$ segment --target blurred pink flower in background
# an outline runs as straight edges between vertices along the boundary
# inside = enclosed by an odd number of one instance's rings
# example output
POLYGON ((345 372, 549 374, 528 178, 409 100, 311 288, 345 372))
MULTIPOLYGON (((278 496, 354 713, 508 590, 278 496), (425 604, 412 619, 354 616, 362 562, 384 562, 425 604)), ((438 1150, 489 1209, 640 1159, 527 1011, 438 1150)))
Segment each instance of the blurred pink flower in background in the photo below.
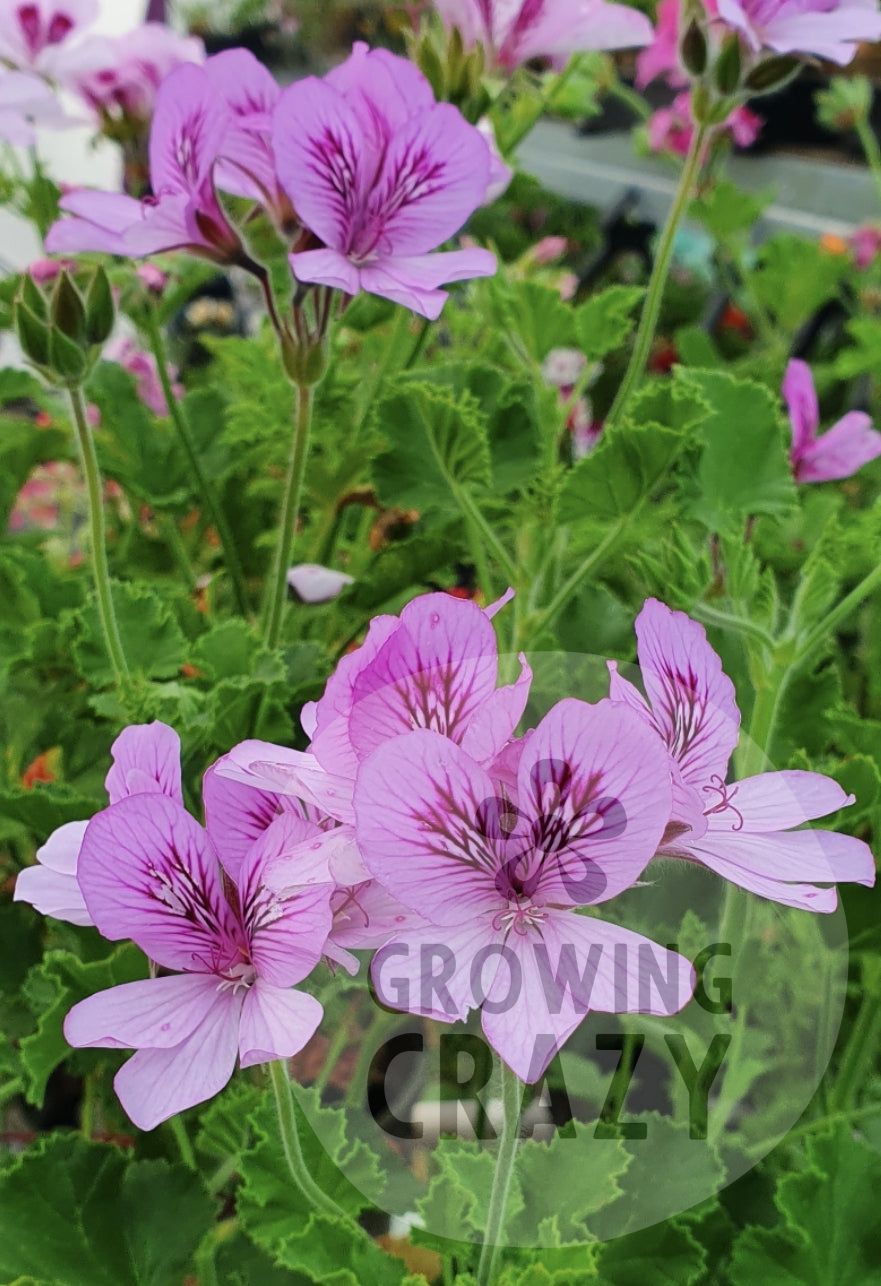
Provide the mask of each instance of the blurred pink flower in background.
POLYGON ((856 230, 851 237, 850 244, 856 266, 861 269, 868 268, 878 257, 881 252, 881 227, 867 225, 856 230))
POLYGON ((766 50, 782 55, 791 54, 814 55, 842 65, 850 63, 862 41, 874 42, 881 38, 881 14, 873 0, 718 0, 719 18, 728 26, 739 32, 754 53, 766 50))
POLYGON ((169 275, 154 265, 147 263, 139 266, 136 270, 136 276, 143 285, 154 294, 160 295, 164 292, 169 280, 169 275))
POLYGON ((648 44, 652 37, 652 26, 645 16, 629 6, 597 0, 500 0, 436 0, 436 7, 446 25, 459 30, 466 45, 482 44, 499 67, 509 70, 537 58, 565 59, 575 52, 603 49, 637 48, 648 44))
POLYGON ((0 58, 15 67, 32 68, 52 74, 57 55, 67 48, 74 39, 97 19, 100 9, 99 0, 0 0, 0 58))
POLYGON ((74 272, 76 268, 75 260, 51 259, 45 258, 33 262, 26 270, 37 285, 44 285, 55 280, 62 271, 74 272))
POLYGON ((112 37, 93 35, 59 52, 53 72, 63 85, 75 91, 96 111, 144 120, 152 113, 157 90, 164 79, 181 64, 202 63, 206 57, 202 40, 181 36, 161 23, 146 23, 123 35, 112 37))
POLYGON ((850 477, 865 465, 881 455, 881 434, 873 428, 871 417, 863 412, 851 411, 824 433, 820 434, 820 411, 813 375, 809 366, 804 361, 794 360, 788 364, 783 385, 783 394, 789 413, 792 429, 791 462, 796 481, 803 483, 834 481, 850 477))
MULTIPOLYGON (((158 417, 165 418, 170 413, 159 377, 156 361, 153 355, 143 350, 131 338, 118 338, 110 343, 104 353, 105 360, 118 364, 134 376, 138 395, 143 404, 158 417)), ((176 398, 184 397, 184 387, 179 383, 173 385, 176 398)), ((176 370, 172 366, 170 374, 174 380, 177 374, 176 370)))
MULTIPOLYGON (((694 136, 694 123, 692 114, 690 93, 685 91, 676 97, 672 104, 653 113, 648 123, 648 141, 650 149, 655 152, 670 152, 683 157, 687 154, 694 136)), ((735 109, 726 120, 724 127, 735 146, 745 149, 755 142, 764 124, 764 120, 745 105, 735 109)))
POLYGON ((660 76, 664 76, 670 86, 681 87, 687 84, 687 78, 680 66, 678 52, 680 0, 661 0, 657 10, 656 26, 652 43, 637 56, 635 85, 641 89, 660 76))
POLYGON ((63 110, 51 87, 38 76, 23 72, 9 71, 0 68, 0 141, 23 147, 32 147, 36 141, 36 127, 64 128, 78 123, 63 110))

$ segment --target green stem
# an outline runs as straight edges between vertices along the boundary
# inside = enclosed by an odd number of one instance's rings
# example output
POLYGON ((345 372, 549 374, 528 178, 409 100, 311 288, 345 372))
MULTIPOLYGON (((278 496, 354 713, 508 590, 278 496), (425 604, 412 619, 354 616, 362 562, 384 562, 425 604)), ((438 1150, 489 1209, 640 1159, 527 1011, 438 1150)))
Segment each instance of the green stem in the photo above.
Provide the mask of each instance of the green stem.
POLYGON ((503 1125, 492 1183, 486 1227, 477 1273, 478 1286, 491 1286, 495 1280, 516 1156, 520 1138, 520 1118, 523 1088, 515 1074, 502 1061, 500 1065, 503 1105, 503 1125))
POLYGON ((326 1051, 324 1061, 313 1083, 313 1087, 321 1097, 339 1060, 351 1039, 348 1020, 339 1023, 326 1051))
POLYGON ((297 385, 295 425, 287 469, 279 523, 279 531, 272 569, 264 638, 267 646, 271 649, 277 648, 280 639, 287 593, 287 575, 291 560, 309 449, 314 392, 311 386, 297 385))
POLYGON ((875 589, 881 587, 881 563, 879 563, 807 636, 800 645, 793 668, 801 668, 811 660, 816 650, 824 643, 826 639, 875 589))
POLYGON ((286 1062, 277 1059, 269 1064, 271 1081, 275 1099, 280 1134, 286 1161, 293 1181, 308 1203, 318 1212, 336 1220, 342 1219, 345 1223, 357 1226, 315 1182, 310 1174, 301 1145, 294 1101, 286 1062))
POLYGON ((866 158, 879 199, 881 199, 881 147, 870 122, 865 117, 857 120, 855 127, 866 158))
POLYGON ((791 672, 790 667, 772 666, 763 686, 757 689, 750 726, 749 735, 738 758, 738 778, 746 777, 763 771, 770 757, 782 701, 789 683, 791 672))
POLYGON ((176 521, 171 514, 158 514, 158 523, 163 537, 181 573, 189 591, 195 590, 198 580, 196 572, 182 538, 176 521))
POLYGON ((606 434, 621 420, 630 398, 639 386, 644 376, 658 324, 678 230, 690 200, 701 164, 709 132, 707 125, 701 125, 696 128, 681 174, 677 190, 662 232, 630 361, 614 402, 606 420, 606 434))
POLYGON ((644 122, 648 121, 652 114, 651 106, 641 95, 617 78, 607 89, 608 94, 629 108, 636 115, 638 119, 644 122))
POLYGON ((129 673, 113 604, 108 559, 107 555, 102 482, 93 437, 88 423, 82 389, 76 386, 69 388, 68 392, 77 438, 82 468, 88 492, 91 556, 98 610, 106 647, 117 684, 129 673))
POLYGON ((496 596, 493 581, 480 530, 472 520, 466 517, 466 529, 468 537, 468 543, 476 571, 478 586, 488 602, 493 602, 496 596))
POLYGON ((218 532, 228 572, 230 576, 238 609, 241 615, 248 617, 250 610, 244 575, 233 534, 222 506, 206 473, 188 423, 175 394, 169 370, 162 334, 155 307, 147 310, 147 332, 151 350, 156 361, 158 374, 170 417, 184 449, 196 486, 206 510, 218 532))
POLYGON ((582 561, 557 592, 551 601, 538 616, 530 623, 530 633, 536 638, 554 623, 572 596, 579 589, 599 563, 604 559, 608 552, 625 528, 641 507, 639 504, 632 514, 618 520, 603 539, 582 561))
POLYGON ((548 79, 532 113, 525 119, 514 133, 504 139, 503 154, 508 158, 512 153, 532 130, 545 113, 552 108, 557 98, 576 70, 580 59, 573 55, 564 71, 548 79))
POLYGON ((732 633, 749 636, 770 650, 775 647, 775 641, 772 635, 761 626, 748 619, 725 612, 705 602, 694 604, 690 615, 704 623, 732 633))
POLYGON ((472 496, 466 487, 455 485, 454 490, 457 501, 467 523, 471 524, 482 539, 484 544, 496 558, 512 586, 517 587, 518 573, 514 560, 494 532, 472 496))
POLYGON ((830 1099, 830 1106, 833 1111, 847 1111, 853 1107, 855 1097, 868 1080, 881 1043, 881 1004, 877 995, 865 988, 862 1001, 841 1062, 830 1099))
POLYGON ((172 1116, 169 1121, 170 1130, 175 1140, 182 1162, 189 1170, 196 1172, 198 1167, 192 1145, 184 1123, 180 1116, 172 1116))

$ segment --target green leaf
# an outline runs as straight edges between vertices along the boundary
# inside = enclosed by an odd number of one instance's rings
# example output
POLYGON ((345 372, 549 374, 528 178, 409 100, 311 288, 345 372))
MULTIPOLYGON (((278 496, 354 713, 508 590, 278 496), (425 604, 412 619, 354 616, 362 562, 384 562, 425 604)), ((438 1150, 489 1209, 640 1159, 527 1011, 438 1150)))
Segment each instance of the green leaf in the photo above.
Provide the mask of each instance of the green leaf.
MULTIPOLYGON (((271 1096, 267 1093, 250 1118, 254 1142, 241 1157, 241 1184, 237 1199, 238 1216, 251 1239, 283 1263, 283 1249, 290 1238, 302 1238, 313 1212, 295 1190, 278 1138, 278 1124, 271 1096)), ((301 1143, 308 1170, 319 1187, 346 1213, 355 1216, 375 1202, 381 1204, 386 1180, 375 1154, 360 1140, 352 1142, 347 1133, 346 1114, 341 1109, 321 1107, 315 1092, 295 1088, 301 1143)))
POLYGON ((712 408, 700 428, 703 447, 696 479, 696 494, 692 503, 693 512, 709 529, 717 531, 739 526, 750 515, 779 516, 788 512, 796 500, 782 421, 774 397, 761 385, 737 379, 725 372, 686 369, 681 376, 683 383, 694 390, 712 408))
POLYGON ((385 505, 424 510, 458 511, 457 495, 461 489, 481 491, 489 487, 491 475, 486 423, 475 398, 465 393, 456 398, 449 390, 411 383, 382 400, 375 418, 385 440, 385 449, 373 461, 373 479, 379 496, 385 505))
POLYGON ((705 1280, 707 1255, 689 1229, 673 1219, 604 1243, 600 1248, 598 1258, 599 1286, 644 1286, 649 1281, 655 1286, 698 1286, 705 1280))
POLYGON ((783 1222, 772 1228, 745 1228, 734 1244, 730 1274, 732 1286, 745 1286, 760 1281, 763 1286, 860 1286, 881 1279, 881 1246, 877 1234, 877 1193, 881 1180, 881 1156, 853 1134, 852 1129, 844 1123, 833 1132, 808 1136, 805 1162, 800 1170, 782 1175, 778 1181, 774 1200, 783 1222))
POLYGON ((192 487, 185 457, 174 429, 169 421, 157 419, 138 397, 133 376, 118 364, 102 362, 97 367, 88 385, 88 393, 101 412, 101 429, 95 436, 100 465, 104 474, 118 482, 127 493, 157 508, 169 508, 183 505, 191 494, 192 487))
POLYGON ((518 1150, 516 1170, 523 1196, 524 1210, 509 1221, 511 1237, 522 1244, 531 1244, 543 1220, 556 1216, 559 1235, 565 1240, 585 1238, 585 1221, 614 1201, 621 1193, 621 1180, 631 1159, 620 1140, 594 1139, 594 1126, 573 1121, 565 1131, 557 1132, 549 1143, 528 1140, 518 1150))
MULTIPOLYGON (((167 601, 146 585, 115 581, 112 585, 112 596, 124 653, 132 672, 150 678, 170 678, 176 675, 187 658, 187 643, 167 601)), ((108 658, 96 604, 93 599, 83 610, 74 616, 74 659, 80 674, 94 687, 106 686, 113 682, 114 674, 108 658)))
POLYGON ((731 181, 722 179, 711 184, 689 207, 689 216, 700 222, 718 242, 725 244, 735 240, 745 239, 752 231, 761 215, 774 198, 773 190, 756 193, 746 192, 731 181))
POLYGON ((576 310, 575 320, 579 346, 590 362, 598 361, 625 343, 635 324, 634 311, 646 292, 640 287, 616 285, 604 290, 589 299, 576 310))
POLYGON ((53 1286, 180 1286, 191 1266, 194 1252, 213 1221, 213 1208, 196 1174, 154 1159, 128 1163, 123 1153, 112 1147, 87 1142, 72 1135, 52 1135, 18 1159, 0 1175, 0 1277, 7 1282, 26 1275, 53 1286))
POLYGON ((489 291, 499 326, 504 327, 506 333, 512 333, 525 352, 536 364, 540 364, 554 348, 575 346, 577 337, 574 310, 562 300, 558 290, 535 281, 517 281, 499 276, 491 281, 489 291))
POLYGON ((21 787, 11 787, 0 788, 0 818, 21 824, 40 843, 44 842, 51 832, 66 823, 89 818, 101 804, 97 798, 85 795, 62 783, 38 783, 31 789, 27 790, 21 787))
POLYGON ((424 588, 425 580, 453 562, 462 550, 461 523, 451 523, 442 527, 414 535, 405 541, 393 544, 379 554, 368 572, 359 577, 337 602, 340 608, 354 607, 362 613, 371 612, 412 587, 424 588))
POLYGON ((830 254, 818 243, 793 234, 781 234, 767 241, 759 251, 756 266, 750 274, 750 283, 763 304, 787 330, 794 331, 836 294, 848 267, 847 256, 830 254))
POLYGON ((26 998, 38 1022, 36 1031, 20 1042, 21 1061, 26 1077, 26 1100, 36 1106, 41 1106, 49 1076, 72 1052, 64 1037, 62 1028, 65 1016, 74 1004, 96 992, 147 977, 147 963, 142 953, 131 944, 124 944, 103 959, 85 963, 70 951, 48 951, 40 964, 30 970, 24 985, 26 998))

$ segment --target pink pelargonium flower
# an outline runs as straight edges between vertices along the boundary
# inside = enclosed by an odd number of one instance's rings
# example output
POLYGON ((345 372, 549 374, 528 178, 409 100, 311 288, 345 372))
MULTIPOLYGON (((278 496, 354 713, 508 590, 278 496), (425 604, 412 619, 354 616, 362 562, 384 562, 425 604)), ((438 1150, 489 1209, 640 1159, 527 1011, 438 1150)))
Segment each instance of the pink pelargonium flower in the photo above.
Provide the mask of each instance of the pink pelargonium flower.
MULTIPOLYGON (((105 360, 120 365, 134 377, 139 398, 150 411, 160 419, 169 416, 169 408, 159 376, 155 357, 142 349, 130 338, 122 337, 110 343, 104 353, 105 360)), ((184 386, 175 381, 172 389, 179 400, 184 394, 184 386)), ((176 377, 175 369, 171 368, 172 379, 176 377)))
POLYGON ((783 386, 783 393, 788 409, 792 428, 791 463, 796 481, 802 483, 834 481, 850 477, 866 464, 881 456, 881 434, 873 428, 871 418, 864 412, 849 412, 831 428, 819 435, 820 410, 812 372, 805 362, 793 359, 788 365, 783 386))
POLYGON ((856 267, 862 270, 866 269, 874 263, 881 253, 881 228, 870 225, 865 225, 855 230, 850 239, 850 244, 856 267))
POLYGON ((116 37, 93 35, 59 52, 52 71, 60 83, 77 93, 95 110, 113 117, 120 116, 137 120, 148 120, 152 112, 157 92, 163 81, 179 66, 192 63, 199 64, 205 61, 205 49, 201 39, 181 36, 162 23, 144 23, 131 31, 116 37))
POLYGON ((99 14, 99 0, 0 0, 0 60, 4 60, 16 67, 34 68, 47 73, 53 71, 53 58, 63 46, 96 20, 99 14))
POLYGON ((490 153, 483 136, 450 104, 436 104, 430 85, 414 65, 387 52, 358 44, 348 60, 322 80, 310 76, 285 90, 275 111, 273 137, 278 175, 301 221, 325 246, 291 255, 291 264, 298 281, 334 287, 352 296, 362 290, 388 298, 430 319, 438 318, 447 297, 442 284, 495 273, 495 256, 481 248, 431 254, 456 233, 485 199, 490 181, 490 153))
MULTIPOLYGON (((176 732, 163 723, 156 722, 146 725, 133 725, 123 730, 111 747, 112 765, 104 782, 110 805, 137 794, 162 794, 182 805, 180 757, 180 742, 176 732)), ((42 914, 82 926, 93 924, 78 882, 79 858, 88 821, 75 821, 57 828, 36 855, 38 863, 20 872, 15 885, 14 900, 28 903, 42 914)))
POLYGON ((154 963, 175 974, 116 986, 74 1005, 64 1023, 65 1038, 74 1047, 130 1048, 137 1051, 117 1073, 113 1085, 126 1112, 137 1127, 146 1130, 220 1092, 233 1074, 237 1058, 242 1067, 292 1057, 310 1040, 322 1016, 322 1006, 313 996, 290 989, 309 975, 319 960, 331 923, 331 884, 302 886, 279 895, 265 887, 264 872, 290 845, 285 817, 278 819, 247 853, 230 897, 218 856, 206 833, 177 801, 160 795, 130 797, 99 814, 88 825, 80 855, 78 878, 89 913, 100 932, 111 941, 132 939, 154 963))
POLYGON ((693 989, 693 973, 687 960, 622 927, 576 913, 576 907, 601 903, 634 884, 659 845, 671 804, 670 776, 662 744, 632 713, 606 701, 594 706, 568 699, 559 703, 518 747, 519 760, 504 785, 461 747, 436 732, 418 731, 386 741, 361 765, 355 791, 358 844, 365 862, 377 879, 432 923, 397 935, 373 960, 373 978, 380 1000, 391 1007, 453 1023, 479 1008, 486 1039, 522 1081, 534 1082, 590 1010, 673 1014, 685 1004, 693 989))
MULTIPOLYGON (((695 134, 690 92, 686 91, 677 96, 670 106, 658 109, 651 116, 648 123, 648 140, 651 150, 657 152, 669 152, 686 157, 695 134)), ((747 107, 741 105, 733 110, 724 123, 723 128, 737 147, 744 148, 751 146, 757 139, 764 124, 764 119, 747 107)))
MULTIPOLYGON (((237 879, 251 847, 280 817, 286 818, 287 838, 284 859, 276 862, 266 876, 267 885, 279 892, 309 882, 329 882, 334 888, 331 900, 332 925, 322 953, 354 975, 360 966, 351 951, 381 947, 396 929, 423 922, 372 879, 360 858, 352 825, 343 824, 315 800, 308 784, 310 756, 259 742, 244 742, 210 768, 203 779, 203 793, 207 831, 226 870, 237 879)), ((321 770, 311 761, 313 780, 320 781, 321 770)))
POLYGON ((701 624, 653 599, 648 599, 636 621, 639 663, 647 697, 618 673, 616 664, 610 661, 611 697, 640 714, 667 746, 673 777, 673 809, 659 854, 695 861, 736 885, 780 904, 818 912, 832 912, 837 904, 837 890, 820 886, 848 880, 871 886, 875 879, 874 859, 867 845, 852 837, 822 830, 794 830, 798 825, 827 815, 854 802, 833 779, 812 772, 786 771, 759 774, 728 785, 728 763, 740 737, 740 716, 733 687, 701 624))
POLYGON ((36 143, 36 127, 64 128, 78 123, 64 112, 54 91, 40 77, 24 72, 0 70, 0 141, 23 147, 31 147, 36 143))
POLYGON ((497 65, 509 71, 538 57, 565 61, 575 52, 642 47, 652 39, 652 26, 645 16, 627 5, 608 3, 603 0, 434 0, 446 26, 458 28, 467 46, 482 43, 497 65))
POLYGON ((874 0, 718 0, 718 14, 721 21, 741 34, 752 51, 768 50, 779 55, 815 55, 841 65, 850 64, 861 41, 873 42, 881 38, 881 15, 874 0))
POLYGON ((179 68, 165 80, 158 93, 150 138, 150 168, 153 197, 143 201, 115 193, 78 189, 63 196, 60 207, 74 217, 58 221, 49 231, 45 247, 52 253, 100 252, 136 258, 181 248, 219 263, 243 262, 244 254, 240 239, 221 208, 215 188, 214 170, 223 149, 228 148, 235 129, 234 119, 205 68, 190 65, 179 68))
POLYGON ((661 0, 657 10, 656 24, 651 44, 638 55, 636 62, 636 86, 642 89, 662 75, 672 87, 681 87, 687 84, 687 77, 679 63, 679 44, 680 0, 661 0))

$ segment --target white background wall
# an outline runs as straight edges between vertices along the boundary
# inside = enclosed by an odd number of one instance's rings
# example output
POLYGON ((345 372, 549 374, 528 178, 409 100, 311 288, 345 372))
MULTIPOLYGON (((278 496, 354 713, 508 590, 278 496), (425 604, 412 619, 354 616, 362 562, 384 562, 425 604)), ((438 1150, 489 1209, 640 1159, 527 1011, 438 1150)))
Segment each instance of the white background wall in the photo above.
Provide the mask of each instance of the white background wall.
MULTIPOLYGON (((39 143, 40 156, 49 173, 56 179, 69 183, 102 187, 117 188, 119 181, 118 148, 105 142, 93 148, 89 128, 77 128, 61 131, 42 131, 39 143)), ((38 239, 28 224, 0 209, 0 264, 7 269, 20 269, 43 254, 38 239)), ((130 29, 143 19, 147 0, 102 0, 102 14, 94 30, 109 34, 117 34, 130 29)))

